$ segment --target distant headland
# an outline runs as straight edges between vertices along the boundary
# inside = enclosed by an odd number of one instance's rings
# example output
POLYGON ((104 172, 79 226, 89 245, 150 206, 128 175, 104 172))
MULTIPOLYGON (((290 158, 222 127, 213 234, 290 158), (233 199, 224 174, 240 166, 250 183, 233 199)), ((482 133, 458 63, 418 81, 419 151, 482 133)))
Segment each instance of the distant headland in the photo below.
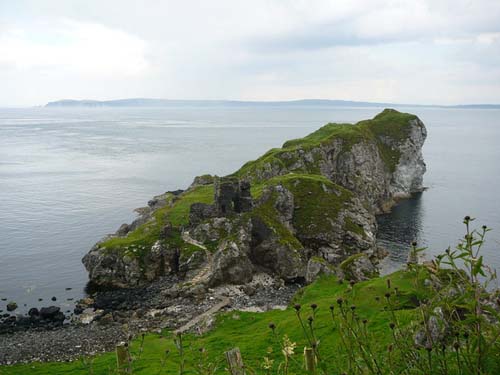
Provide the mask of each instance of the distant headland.
POLYGON ((78 100, 66 99, 49 102, 44 107, 150 107, 196 106, 210 107, 226 106, 321 106, 344 107, 431 107, 448 108, 471 109, 500 109, 500 104, 468 104, 447 106, 443 105, 402 104, 394 103, 371 102, 339 100, 317 99, 307 99, 284 101, 250 101, 228 100, 183 100, 165 99, 143 98, 130 98, 126 99, 106 100, 78 100))

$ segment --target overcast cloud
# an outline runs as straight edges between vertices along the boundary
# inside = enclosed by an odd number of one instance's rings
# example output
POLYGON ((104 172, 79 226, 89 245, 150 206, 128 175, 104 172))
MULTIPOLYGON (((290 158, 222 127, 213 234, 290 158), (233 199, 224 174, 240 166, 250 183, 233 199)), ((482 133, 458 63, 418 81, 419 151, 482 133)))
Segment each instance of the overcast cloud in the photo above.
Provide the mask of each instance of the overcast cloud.
POLYGON ((168 1, 88 0, 82 1, 60 0, 14 1, 0 0, 0 105, 37 105, 62 98, 85 99, 111 99, 131 97, 149 97, 179 99, 214 99, 279 100, 315 98, 412 103, 448 104, 471 103, 500 103, 500 0, 437 0, 421 1, 389 0, 254 0, 168 1))

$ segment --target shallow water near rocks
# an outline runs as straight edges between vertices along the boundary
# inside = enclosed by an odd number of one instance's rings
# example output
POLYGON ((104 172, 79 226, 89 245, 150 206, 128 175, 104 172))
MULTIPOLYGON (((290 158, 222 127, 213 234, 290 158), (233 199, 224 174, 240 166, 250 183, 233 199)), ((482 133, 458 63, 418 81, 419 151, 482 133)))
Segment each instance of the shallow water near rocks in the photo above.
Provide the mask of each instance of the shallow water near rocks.
MULTIPOLYGON (((5 311, 8 301, 16 301, 20 307, 13 313, 25 312, 31 307, 58 305, 64 312, 72 308, 73 301, 83 296, 87 276, 80 259, 97 240, 135 217, 133 209, 144 205, 153 196, 168 190, 188 187, 195 175, 207 173, 222 175, 232 172, 248 160, 255 159, 270 148, 280 146, 285 140, 304 136, 328 122, 353 122, 372 117, 383 108, 287 107, 245 107, 96 108, 56 109, 41 108, 19 109, 0 109, 0 309, 5 311)), ((405 261, 409 243, 415 239, 423 246, 429 247, 428 257, 456 243, 463 233, 462 219, 466 214, 477 218, 477 227, 485 224, 493 228, 484 251, 488 265, 500 268, 500 205, 496 197, 500 188, 500 111, 427 108, 397 108, 417 114, 427 126, 428 138, 423 151, 428 170, 424 178, 427 191, 399 204, 390 214, 379 217, 379 243, 391 251, 384 265, 386 271, 395 269, 405 261)))

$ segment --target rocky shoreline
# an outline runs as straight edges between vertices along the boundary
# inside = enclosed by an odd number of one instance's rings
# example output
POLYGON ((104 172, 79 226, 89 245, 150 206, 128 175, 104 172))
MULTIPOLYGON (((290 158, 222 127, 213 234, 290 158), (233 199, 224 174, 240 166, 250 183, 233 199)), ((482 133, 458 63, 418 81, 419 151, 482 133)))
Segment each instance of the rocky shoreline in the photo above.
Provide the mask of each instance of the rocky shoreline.
MULTIPOLYGON (((221 311, 241 310, 258 311, 266 311, 273 308, 284 308, 302 285, 298 284, 285 285, 281 280, 271 278, 266 275, 257 275, 252 282, 244 286, 229 285, 211 289, 194 289, 184 290, 173 285, 177 285, 171 277, 162 278, 146 286, 132 289, 120 289, 98 292, 91 298, 85 298, 77 303, 76 314, 67 318, 65 323, 39 325, 35 327, 18 324, 30 317, 19 317, 9 322, 10 332, 5 329, 0 336, 0 365, 7 365, 37 361, 73 361, 85 356, 113 350, 116 344, 144 332, 157 332, 164 329, 176 330, 202 314, 225 299, 230 301, 221 311)), ((213 323, 212 316, 209 315, 189 329, 193 332, 200 333, 209 329, 213 323)))

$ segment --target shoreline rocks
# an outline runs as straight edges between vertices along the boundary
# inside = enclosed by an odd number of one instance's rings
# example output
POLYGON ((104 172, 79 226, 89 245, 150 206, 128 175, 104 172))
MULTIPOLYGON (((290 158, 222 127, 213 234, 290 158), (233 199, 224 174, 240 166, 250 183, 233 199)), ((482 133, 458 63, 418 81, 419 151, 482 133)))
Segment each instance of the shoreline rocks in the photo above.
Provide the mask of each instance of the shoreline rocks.
MULTIPOLYGON (((228 298, 230 301, 225 310, 266 311, 277 306, 287 305, 301 285, 283 285, 281 281, 264 274, 254 276, 250 284, 243 286, 225 286, 204 289, 200 292, 196 287, 179 288, 171 278, 161 278, 146 286, 130 289, 119 289, 97 292, 93 298, 84 298, 76 304, 85 310, 65 325, 58 325, 50 329, 40 326, 8 333, 0 334, 0 365, 38 361, 61 361, 76 360, 83 355, 93 355, 101 352, 113 350, 117 343, 126 340, 129 335, 137 335, 145 331, 155 332, 162 329, 177 329, 207 311, 221 301, 228 298), (85 313, 93 317, 87 322, 82 321, 85 313)), ((30 311, 32 315, 39 318, 42 313, 56 318, 61 310, 53 306, 43 309, 30 311)), ((208 329, 206 320, 193 326, 191 330, 195 332, 208 329)))

